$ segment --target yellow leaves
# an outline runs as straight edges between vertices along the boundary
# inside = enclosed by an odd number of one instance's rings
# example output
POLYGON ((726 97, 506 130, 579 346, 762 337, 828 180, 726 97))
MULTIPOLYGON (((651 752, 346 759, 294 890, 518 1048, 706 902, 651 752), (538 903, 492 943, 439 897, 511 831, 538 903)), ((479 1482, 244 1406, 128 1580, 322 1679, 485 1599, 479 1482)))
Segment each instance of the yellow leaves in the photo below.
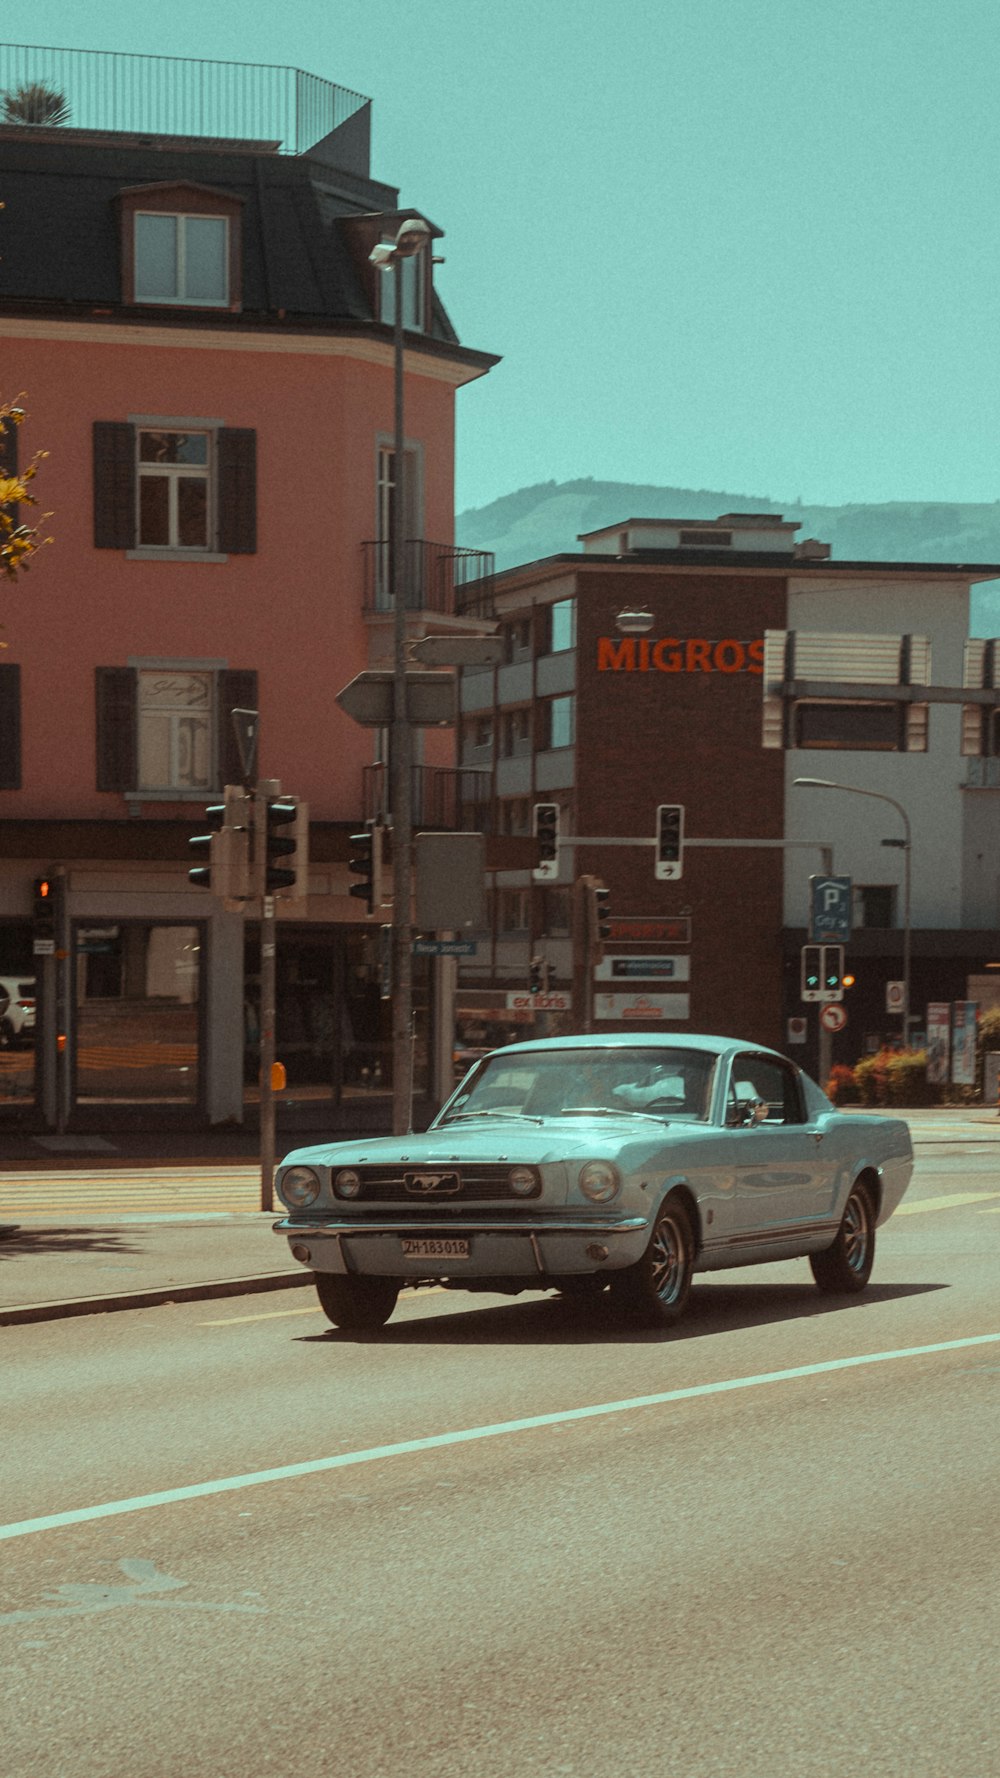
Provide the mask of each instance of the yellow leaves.
MULTIPOLYGON (((50 542, 51 538, 40 538, 36 528, 18 522, 15 515, 18 505, 37 506, 37 500, 28 490, 48 452, 36 451, 30 463, 16 475, 6 474, 0 469, 0 574, 11 581, 30 567, 32 558, 42 544, 50 542)), ((25 410, 14 403, 0 402, 0 432, 11 426, 19 427, 25 419, 25 410)))

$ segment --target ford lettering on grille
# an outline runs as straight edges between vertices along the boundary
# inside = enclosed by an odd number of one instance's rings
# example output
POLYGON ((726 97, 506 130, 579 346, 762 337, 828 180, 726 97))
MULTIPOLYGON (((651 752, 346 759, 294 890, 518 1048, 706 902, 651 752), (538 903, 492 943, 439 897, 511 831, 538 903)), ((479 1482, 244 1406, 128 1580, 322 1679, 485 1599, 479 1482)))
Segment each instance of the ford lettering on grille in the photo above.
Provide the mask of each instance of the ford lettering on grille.
POLYGON ((427 1172, 408 1172, 404 1174, 404 1185, 407 1192, 421 1196, 453 1194, 460 1190, 460 1179, 457 1172, 427 1172))

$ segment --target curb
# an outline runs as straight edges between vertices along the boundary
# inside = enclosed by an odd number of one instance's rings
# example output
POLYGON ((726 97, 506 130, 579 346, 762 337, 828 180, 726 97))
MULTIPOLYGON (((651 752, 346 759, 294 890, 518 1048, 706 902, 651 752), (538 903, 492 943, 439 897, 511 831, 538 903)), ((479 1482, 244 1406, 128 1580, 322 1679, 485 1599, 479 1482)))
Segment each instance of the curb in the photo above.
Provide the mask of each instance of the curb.
POLYGON ((159 1287, 112 1296, 79 1298, 13 1306, 0 1309, 0 1326, 34 1323, 71 1317, 120 1311, 176 1303, 274 1291, 312 1284, 312 1273, 303 1270, 165 1287, 159 1287))

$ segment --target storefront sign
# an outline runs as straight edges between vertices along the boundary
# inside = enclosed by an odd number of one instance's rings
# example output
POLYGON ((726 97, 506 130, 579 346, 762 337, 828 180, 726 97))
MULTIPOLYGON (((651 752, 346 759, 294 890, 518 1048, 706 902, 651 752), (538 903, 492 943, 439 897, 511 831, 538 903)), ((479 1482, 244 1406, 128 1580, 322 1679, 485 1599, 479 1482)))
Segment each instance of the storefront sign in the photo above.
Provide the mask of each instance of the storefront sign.
POLYGON ((597 671, 602 672, 722 673, 729 675, 746 672, 760 676, 763 671, 764 640, 753 640, 690 638, 611 637, 602 636, 597 641, 597 671))
POLYGON ((927 1007, 927 1083, 934 1085, 944 1085, 948 1083, 950 1058, 951 1003, 930 1003, 927 1007))
POLYGON ((532 1013, 554 1011, 568 1011, 572 1009, 572 1000, 569 994, 557 992, 533 994, 527 993, 507 993, 506 998, 506 1008, 516 1011, 532 1013))
POLYGON ((686 955, 606 955, 594 970, 595 980, 604 981, 670 979, 676 981, 688 981, 690 976, 690 956, 686 955))
POLYGON ((474 956, 477 952, 477 945, 475 940, 436 940, 418 939, 412 942, 412 953, 416 956, 474 956))
POLYGON ((607 942, 620 943, 644 943, 687 944, 691 942, 691 922, 689 916, 663 917, 628 915, 610 915, 608 922, 609 929, 607 942))
POLYGON ((666 1020, 687 1020, 690 1015, 688 994, 633 994, 597 993, 594 998, 594 1017, 599 1020, 634 1022, 654 1022, 666 1020))

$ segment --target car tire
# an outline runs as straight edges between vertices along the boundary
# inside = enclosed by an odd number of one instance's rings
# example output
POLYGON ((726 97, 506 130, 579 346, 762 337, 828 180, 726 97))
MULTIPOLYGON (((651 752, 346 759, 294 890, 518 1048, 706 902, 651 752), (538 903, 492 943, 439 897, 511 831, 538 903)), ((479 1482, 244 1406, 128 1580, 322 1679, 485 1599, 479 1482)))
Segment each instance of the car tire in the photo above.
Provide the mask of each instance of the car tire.
POLYGON ((13 1031, 9 1023, 5 1018, 0 1021, 0 1049, 8 1049, 14 1047, 14 1036, 13 1031))
POLYGON ((313 1274, 321 1307, 333 1325, 345 1331, 371 1331, 380 1328, 388 1321, 396 1305, 400 1286, 396 1279, 381 1277, 345 1276, 322 1272, 313 1274))
POLYGON ((836 1237, 831 1247, 810 1256, 810 1265, 815 1282, 822 1292, 832 1294, 853 1294, 862 1291, 868 1283, 874 1262, 876 1230, 876 1218, 872 1194, 867 1184, 859 1181, 852 1187, 836 1237))
POLYGON ((615 1304, 631 1318, 652 1326, 670 1326, 679 1321, 684 1312, 690 1292, 695 1256, 695 1238, 690 1212, 681 1193, 673 1192, 664 1201, 657 1215, 646 1251, 637 1263, 613 1276, 611 1286, 615 1304))

